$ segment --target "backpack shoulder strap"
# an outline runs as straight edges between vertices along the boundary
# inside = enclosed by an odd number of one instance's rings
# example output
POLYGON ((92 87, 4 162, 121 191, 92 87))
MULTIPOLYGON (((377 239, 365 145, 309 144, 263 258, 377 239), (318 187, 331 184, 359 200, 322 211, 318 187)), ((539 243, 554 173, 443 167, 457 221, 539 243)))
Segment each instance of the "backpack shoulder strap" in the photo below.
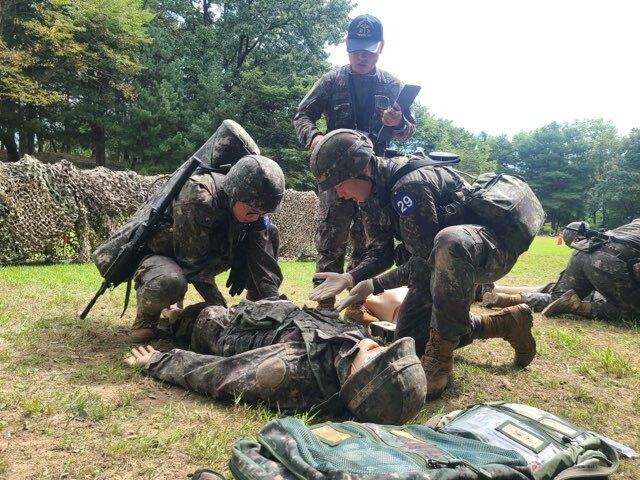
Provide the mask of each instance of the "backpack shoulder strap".
POLYGON ((426 166, 439 167, 456 165, 460 162, 460 158, 456 155, 443 152, 434 152, 427 155, 421 152, 409 156, 409 159, 405 165, 396 169, 386 183, 384 190, 384 199, 388 200, 392 190, 401 178, 416 170, 426 166))

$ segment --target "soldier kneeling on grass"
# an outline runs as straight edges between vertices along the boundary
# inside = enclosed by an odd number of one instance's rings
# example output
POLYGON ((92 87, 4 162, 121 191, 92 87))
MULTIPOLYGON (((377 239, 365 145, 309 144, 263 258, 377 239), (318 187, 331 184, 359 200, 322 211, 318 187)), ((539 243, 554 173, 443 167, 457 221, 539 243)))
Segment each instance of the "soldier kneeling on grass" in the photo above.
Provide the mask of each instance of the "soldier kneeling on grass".
POLYGON ((492 292, 484 293, 483 304, 488 307, 504 307, 515 304, 526 303, 536 311, 542 311, 545 316, 553 316, 561 314, 573 314, 585 317, 606 320, 617 320, 621 318, 640 318, 640 217, 630 223, 605 232, 592 231, 583 222, 573 222, 568 225, 563 234, 565 241, 574 251, 559 278, 553 283, 536 287, 498 287, 492 292), (593 236, 587 239, 586 232, 592 232, 593 236))
MULTIPOLYGON (((172 202, 165 222, 147 243, 148 254, 138 266, 133 278, 137 296, 137 314, 129 336, 133 343, 147 342, 158 335, 158 322, 162 310, 184 299, 188 284, 192 284, 206 302, 227 305, 214 280, 214 276, 231 268, 228 284, 232 297, 247 288, 247 298, 255 300, 279 296, 282 274, 277 262, 279 239, 278 231, 266 214, 275 211, 281 201, 286 187, 283 172, 275 162, 263 156, 252 154, 240 158, 226 174, 199 169, 190 177, 172 202)), ((136 214, 128 223, 97 249, 93 256, 96 264, 103 274, 118 253, 121 243, 120 239, 129 224, 135 224, 136 214)))
POLYGON ((401 425, 414 417, 423 406, 427 388, 425 376, 411 338, 399 339, 384 348, 372 340, 362 327, 340 321, 335 311, 302 309, 285 300, 263 300, 256 302, 246 300, 234 307, 229 308, 201 303, 170 312, 171 329, 177 341, 188 344, 190 350, 174 349, 163 354, 150 346, 134 348, 125 362, 129 365, 142 367, 148 375, 218 399, 232 400, 238 397, 247 402, 261 402, 279 410, 292 411, 318 409, 330 414, 340 415, 349 412, 362 421, 401 425))

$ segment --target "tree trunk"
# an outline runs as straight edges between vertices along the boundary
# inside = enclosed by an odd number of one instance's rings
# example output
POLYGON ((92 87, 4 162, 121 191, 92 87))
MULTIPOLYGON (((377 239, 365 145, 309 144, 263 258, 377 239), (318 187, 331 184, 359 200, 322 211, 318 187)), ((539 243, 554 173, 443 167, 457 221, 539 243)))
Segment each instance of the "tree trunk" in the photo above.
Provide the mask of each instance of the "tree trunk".
POLYGON ((17 144, 16 144, 13 132, 8 134, 2 134, 1 138, 3 143, 6 148, 7 152, 7 162, 13 162, 18 161, 20 157, 17 144))
POLYGON ((35 133, 33 132, 27 132, 26 137, 26 151, 29 155, 33 155, 35 150, 35 133))
POLYGON ((94 156, 96 162, 96 166, 105 166, 106 162, 105 143, 106 133, 104 127, 100 125, 94 124, 91 127, 91 139, 94 156))

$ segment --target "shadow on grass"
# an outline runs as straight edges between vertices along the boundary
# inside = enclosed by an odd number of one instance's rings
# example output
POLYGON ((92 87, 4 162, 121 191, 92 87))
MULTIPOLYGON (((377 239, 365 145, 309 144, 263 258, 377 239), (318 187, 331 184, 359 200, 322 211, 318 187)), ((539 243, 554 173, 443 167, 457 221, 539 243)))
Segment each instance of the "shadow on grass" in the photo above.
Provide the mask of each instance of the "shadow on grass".
POLYGON ((479 362, 463 358, 456 358, 456 362, 460 365, 470 368, 476 373, 482 371, 495 375, 505 375, 521 371, 522 369, 510 363, 498 364, 494 364, 487 362, 479 362))
POLYGON ((127 337, 127 329, 103 319, 83 320, 69 316, 43 316, 31 323, 23 324, 10 340, 14 350, 8 361, 10 368, 26 371, 35 370, 60 373, 75 384, 113 383, 129 377, 133 372, 123 365, 122 360, 130 347, 127 337))

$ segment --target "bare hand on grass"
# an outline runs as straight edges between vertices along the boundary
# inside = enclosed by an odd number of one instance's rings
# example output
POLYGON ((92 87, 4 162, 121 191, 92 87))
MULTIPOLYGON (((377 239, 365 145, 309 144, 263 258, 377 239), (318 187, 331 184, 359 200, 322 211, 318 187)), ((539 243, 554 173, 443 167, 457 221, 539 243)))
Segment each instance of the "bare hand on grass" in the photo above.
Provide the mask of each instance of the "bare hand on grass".
POLYGON ((131 355, 127 356, 124 360, 126 364, 132 367, 145 367, 148 363, 150 361, 151 357, 156 351, 152 346, 148 345, 146 347, 142 346, 135 347, 131 349, 131 355))

